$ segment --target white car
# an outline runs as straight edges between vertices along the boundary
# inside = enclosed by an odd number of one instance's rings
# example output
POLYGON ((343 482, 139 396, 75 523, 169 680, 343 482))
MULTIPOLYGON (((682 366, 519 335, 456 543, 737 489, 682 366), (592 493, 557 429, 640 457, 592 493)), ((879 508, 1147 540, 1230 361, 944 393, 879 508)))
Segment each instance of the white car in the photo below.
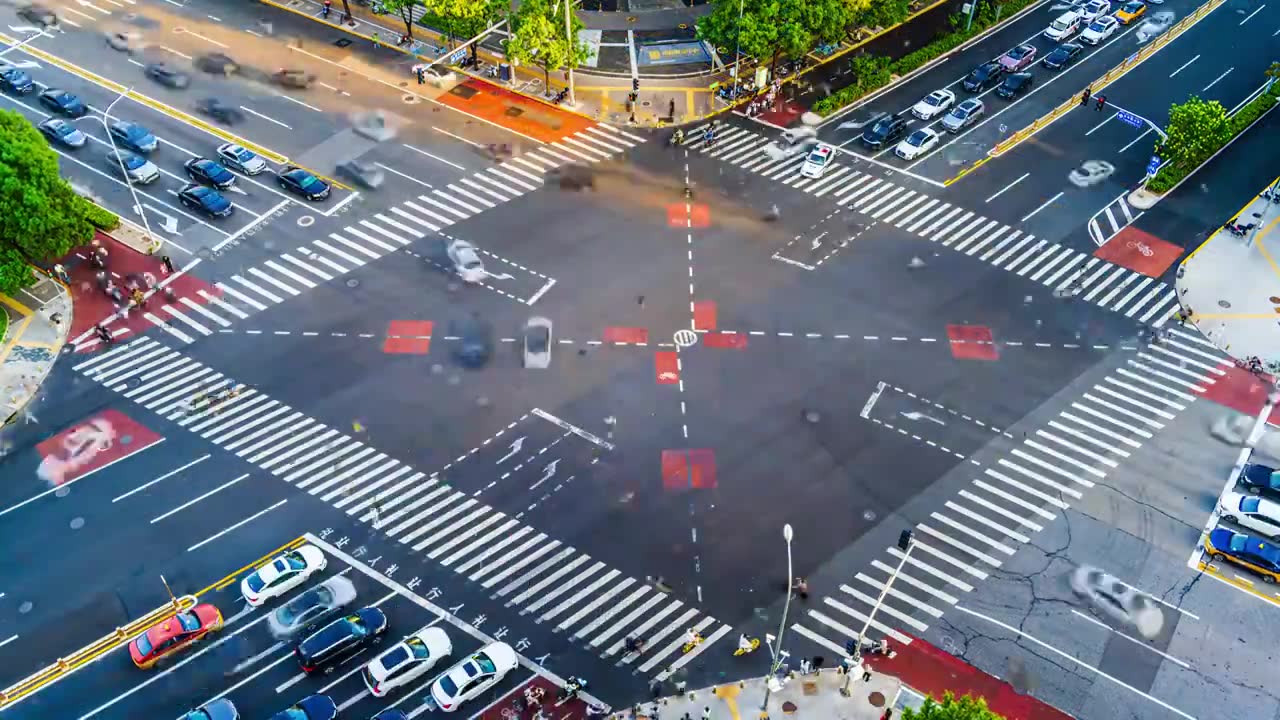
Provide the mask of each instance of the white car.
POLYGON ((1132 626, 1145 638, 1152 639, 1158 635, 1163 626, 1163 613, 1155 600, 1095 567, 1081 566, 1071 575, 1070 582, 1073 592, 1079 597, 1088 599, 1094 607, 1119 622, 1132 626))
POLYGON ((259 174, 267 169, 267 164, 261 157, 241 146, 231 143, 227 143, 218 147, 217 152, 218 158, 223 165, 248 175, 255 175, 259 174))
POLYGON ((1118 21, 1112 16, 1108 15, 1095 19, 1081 34, 1079 40, 1092 45, 1096 45, 1108 38, 1116 31, 1119 26, 1118 21))
POLYGON ((327 565, 327 560, 322 551, 313 545, 304 545, 296 549, 278 556, 246 577, 241 584, 242 593, 246 601, 253 607, 260 606, 269 600, 284 594, 303 583, 315 573, 324 570, 327 565))
POLYGON ((911 110, 912 114, 922 120, 928 121, 947 111, 955 103, 956 97, 952 91, 944 89, 934 91, 914 105, 911 110))
POLYGON ((544 369, 549 367, 551 359, 551 350, 553 338, 552 329, 552 321, 544 317, 531 317, 526 324, 523 337, 523 363, 525 368, 544 369))
POLYGON ((1219 511, 1222 519, 1245 527, 1273 540, 1280 541, 1280 504, 1271 500, 1263 499, 1256 495, 1245 494, 1234 492, 1226 492, 1219 501, 1219 511))
POLYGON ((820 142, 809 154, 801 169, 801 173, 804 177, 813 178, 820 178, 830 164, 835 154, 835 149, 830 145, 820 142))
POLYGON ((1112 7, 1109 0, 1090 0, 1081 11, 1084 22, 1090 22, 1108 14, 1112 7))
POLYGON ((928 128, 920 128, 915 131, 896 146, 895 154, 906 160, 912 160, 931 151, 938 143, 939 137, 936 132, 928 128))
POLYGON ((1062 41, 1076 34, 1080 30, 1084 20, 1080 11, 1072 10, 1063 13, 1049 25, 1043 33, 1046 38, 1056 41, 1062 41))
POLYGON ((468 242, 460 240, 454 240, 448 245, 447 252, 449 258, 459 276, 467 283, 477 283, 483 281, 488 276, 476 248, 468 242))
POLYGON ((415 633, 379 655, 367 664, 362 673, 365 684, 375 697, 383 697, 392 690, 416 679, 435 666, 440 659, 452 654, 452 644, 444 630, 438 627, 429 627, 415 633))
POLYGON ((440 675, 432 682, 430 690, 431 698, 437 707, 444 712, 453 712, 463 703, 480 695, 498 683, 518 665, 517 655, 511 646, 503 642, 496 642, 486 646, 440 675))
POLYGON ((795 157, 806 153, 819 142, 816 137, 816 130, 808 126, 801 126, 794 128, 790 128, 783 131, 778 139, 771 142, 765 147, 764 152, 771 160, 778 161, 788 157, 795 157))

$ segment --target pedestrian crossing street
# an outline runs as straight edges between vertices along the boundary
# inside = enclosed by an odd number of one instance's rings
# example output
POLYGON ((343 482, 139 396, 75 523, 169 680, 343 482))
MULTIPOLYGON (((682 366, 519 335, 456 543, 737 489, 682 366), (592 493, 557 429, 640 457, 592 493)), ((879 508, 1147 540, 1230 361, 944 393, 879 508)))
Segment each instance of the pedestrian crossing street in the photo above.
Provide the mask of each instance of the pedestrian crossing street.
MULTIPOLYGON (((458 492, 440 474, 470 460, 483 448, 501 448, 497 440, 517 426, 518 421, 437 472, 425 474, 264 394, 191 359, 163 343, 144 336, 73 366, 76 371, 343 512, 489 590, 510 606, 635 672, 666 678, 730 632, 730 627, 643 581, 630 577, 520 521, 523 512, 513 517, 476 500, 477 493, 458 492), (684 633, 692 626, 706 639, 689 653, 682 652, 684 633), (224 391, 238 391, 212 406, 191 407, 196 395, 212 396, 224 391), (645 648, 639 655, 624 657, 623 642, 628 636, 643 639, 645 648)), ((532 414, 547 421, 563 441, 564 422, 535 410, 532 414)))
POLYGON ((1055 292, 1075 295, 1090 303, 1160 328, 1179 307, 1175 289, 1166 283, 1064 246, 1044 240, 923 193, 905 188, 838 162, 817 179, 803 177, 799 172, 806 159, 803 155, 774 160, 763 151, 772 139, 740 127, 729 125, 720 127, 716 144, 707 149, 698 131, 691 132, 684 145, 698 148, 698 153, 738 166, 817 197, 826 197, 875 219, 1044 285, 1055 292))
POLYGON ((556 142, 543 145, 504 162, 357 221, 342 229, 214 284, 222 296, 201 290, 203 304, 192 301, 166 304, 158 312, 145 314, 146 319, 185 345, 249 317, 397 251, 429 235, 541 188, 547 173, 566 164, 594 163, 609 159, 646 140, 642 137, 601 123, 556 142))
MULTIPOLYGON (((1105 478, 1224 374, 1230 363, 1210 342, 1190 331, 1169 328, 1158 341, 1141 348, 1040 428, 1027 434, 1002 456, 959 466, 973 471, 972 483, 927 517, 916 518, 914 545, 870 625, 876 636, 907 644, 924 633, 952 605, 996 571, 1039 531, 1105 478)), ((895 568, 904 561, 904 552, 894 545, 831 595, 812 606, 791 629, 819 646, 843 657, 846 641, 858 635, 895 568)))

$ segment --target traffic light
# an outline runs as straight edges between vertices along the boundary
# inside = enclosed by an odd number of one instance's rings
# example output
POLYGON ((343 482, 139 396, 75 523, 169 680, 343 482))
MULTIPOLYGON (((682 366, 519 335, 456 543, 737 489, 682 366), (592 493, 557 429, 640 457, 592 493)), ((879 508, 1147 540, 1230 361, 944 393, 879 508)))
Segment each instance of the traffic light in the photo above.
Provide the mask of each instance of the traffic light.
POLYGON ((1095 111, 1102 111, 1106 103, 1106 97, 1103 95, 1098 95, 1096 98, 1096 104, 1095 111))
POLYGON ((628 94, 628 103, 634 103, 638 101, 638 92, 632 92, 628 94))
POLYGON ((637 92, 640 86, 640 82, 638 78, 633 78, 632 85, 633 92, 637 92))
POLYGON ((1081 99, 1081 106, 1087 106, 1089 102, 1091 94, 1091 90, 1087 88, 1082 92, 1081 99))

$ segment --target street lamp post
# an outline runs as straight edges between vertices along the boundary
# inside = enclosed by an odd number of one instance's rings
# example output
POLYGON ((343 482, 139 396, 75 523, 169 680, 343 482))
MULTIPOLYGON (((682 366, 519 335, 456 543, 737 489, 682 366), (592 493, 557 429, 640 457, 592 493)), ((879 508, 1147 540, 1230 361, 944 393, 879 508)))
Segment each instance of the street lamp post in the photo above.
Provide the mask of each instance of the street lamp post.
POLYGON ((765 685, 765 695, 760 709, 762 720, 768 720, 767 707, 771 692, 770 683, 782 664, 782 648, 790 602, 792 597, 793 573, 791 545, 793 537, 793 527, 788 523, 783 526, 783 536, 786 542, 787 556, 787 572, 786 581, 787 593, 781 618, 778 635, 772 653, 773 660, 765 685))
POLYGON ((131 194, 136 212, 141 217, 146 233, 148 243, 151 243, 154 239, 148 220, 135 188, 118 150, 109 126, 110 113, 114 106, 131 92, 131 86, 117 96, 104 110, 101 120, 107 137, 113 150, 113 155, 120 167, 121 174, 131 194))
POLYGON ((863 641, 876 614, 883 602, 896 578, 907 561, 914 546, 912 539, 912 531, 908 529, 901 532, 897 546, 904 551, 903 555, 893 573, 886 582, 871 612, 867 617, 859 634, 854 638, 855 646, 853 654, 849 664, 844 685, 839 692, 846 697, 850 695, 850 686, 852 674, 856 668, 860 667, 862 654, 863 641))
POLYGON ((740 73, 740 67, 741 60, 740 47, 741 43, 740 38, 742 21, 744 13, 744 0, 740 0, 739 15, 735 37, 736 46, 735 49, 735 62, 734 66, 733 79, 735 86, 731 98, 737 100, 738 90, 741 82, 740 73))

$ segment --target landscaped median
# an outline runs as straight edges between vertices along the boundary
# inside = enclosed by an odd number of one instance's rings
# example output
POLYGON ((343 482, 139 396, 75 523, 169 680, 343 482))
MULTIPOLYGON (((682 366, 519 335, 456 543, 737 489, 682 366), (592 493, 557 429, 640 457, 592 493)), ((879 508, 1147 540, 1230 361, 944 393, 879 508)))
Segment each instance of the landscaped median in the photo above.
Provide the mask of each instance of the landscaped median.
POLYGON ((1253 98, 1229 112, 1217 101, 1205 101, 1193 96, 1185 103, 1174 105, 1170 111, 1170 121, 1167 130, 1168 139, 1160 142, 1156 147, 1157 153, 1164 160, 1156 174, 1147 180, 1144 187, 1147 192, 1159 195, 1170 191, 1253 125, 1280 101, 1280 84, 1271 82, 1258 90, 1253 98))

